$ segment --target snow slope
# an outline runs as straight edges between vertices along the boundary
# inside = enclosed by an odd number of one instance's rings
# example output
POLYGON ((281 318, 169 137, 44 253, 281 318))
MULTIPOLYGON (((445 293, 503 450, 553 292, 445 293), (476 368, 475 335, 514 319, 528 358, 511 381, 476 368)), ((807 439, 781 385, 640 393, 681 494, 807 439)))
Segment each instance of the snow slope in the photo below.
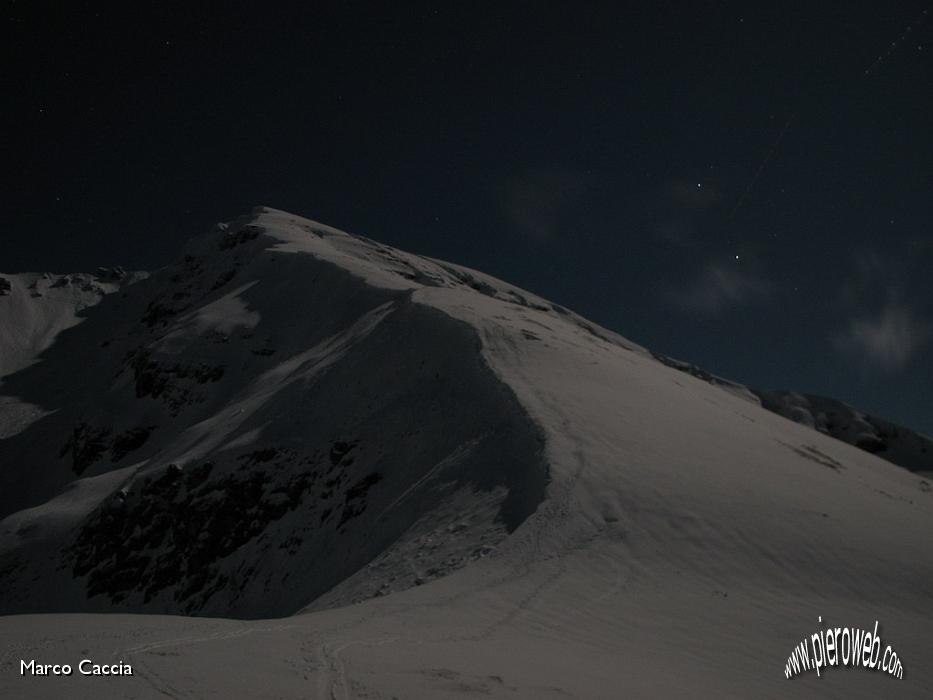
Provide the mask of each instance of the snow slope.
POLYGON ((7 379, 39 406, 59 409, 0 445, 2 607, 5 613, 120 610, 259 617, 256 621, 120 615, 14 615, 0 619, 0 692, 19 697, 313 697, 319 698, 930 697, 933 675, 924 660, 933 626, 933 496, 925 478, 766 410, 746 396, 661 364, 649 352, 550 303, 478 272, 414 256, 274 210, 262 208, 254 218, 196 240, 180 264, 128 289, 126 298, 102 301, 84 324, 62 334, 39 363, 7 379), (904 662, 904 680, 852 668, 785 681, 783 667, 792 647, 819 627, 818 616, 831 625, 878 626, 904 662), (132 662, 137 675, 119 679, 29 679, 14 673, 19 658, 78 660, 83 654, 132 662), (146 440, 121 457, 117 436, 152 425, 146 440), (80 388, 64 392, 57 380, 76 363, 85 368, 80 388), (329 479, 334 514, 321 519, 329 479))
POLYGON ((93 275, 80 273, 68 274, 37 273, 7 274, 0 275, 0 378, 18 371, 33 362, 40 353, 50 346, 56 336, 64 330, 80 323, 82 310, 97 304, 104 296, 146 277, 144 273, 127 273, 121 268, 101 268, 93 275))
MULTIPOLYGON (((81 322, 84 310, 97 304, 103 297, 144 277, 144 273, 127 273, 121 268, 100 268, 95 275, 81 274, 24 273, 0 275, 0 387, 5 376, 20 370, 33 363, 42 351, 48 348, 61 332, 81 322)), ((43 414, 42 410, 0 390, 0 440, 19 432, 43 414)))
POLYGON ((915 472, 933 472, 933 439, 858 410, 834 399, 788 391, 756 391, 764 407, 790 419, 875 454, 886 460, 915 472))
MULTIPOLYGON (((485 555, 539 505, 547 479, 542 433, 482 360, 479 339, 471 327, 411 298, 420 284, 408 280, 400 258, 345 234, 291 221, 271 212, 195 240, 178 263, 102 301, 82 324, 61 334, 39 363, 7 378, 4 390, 52 412, 0 444, 0 516, 7 516, 0 527, 0 612, 114 610, 254 617, 295 613, 370 562, 380 573, 341 588, 340 603, 425 582, 485 555)), ((438 265, 425 262, 425 268, 454 279, 438 265)))
POLYGON ((915 472, 926 473, 933 471, 933 439, 904 427, 865 413, 834 399, 789 391, 769 391, 751 388, 712 374, 694 365, 653 352, 654 358, 668 366, 708 382, 788 419, 877 455, 887 461, 915 472))

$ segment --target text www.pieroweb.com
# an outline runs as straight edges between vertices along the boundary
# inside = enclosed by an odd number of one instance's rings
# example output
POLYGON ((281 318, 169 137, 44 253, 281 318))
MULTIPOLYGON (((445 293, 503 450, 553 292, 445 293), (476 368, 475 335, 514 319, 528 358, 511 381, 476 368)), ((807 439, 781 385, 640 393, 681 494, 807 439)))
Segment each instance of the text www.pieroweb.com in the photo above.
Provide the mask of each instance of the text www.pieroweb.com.
POLYGON ((789 679, 806 671, 815 670, 819 677, 822 668, 845 666, 880 671, 899 679, 903 679, 903 667, 898 656, 890 645, 882 647, 883 643, 878 635, 878 622, 876 620, 873 631, 864 630, 854 627, 830 627, 814 633, 796 646, 788 658, 785 668, 785 677, 789 679))

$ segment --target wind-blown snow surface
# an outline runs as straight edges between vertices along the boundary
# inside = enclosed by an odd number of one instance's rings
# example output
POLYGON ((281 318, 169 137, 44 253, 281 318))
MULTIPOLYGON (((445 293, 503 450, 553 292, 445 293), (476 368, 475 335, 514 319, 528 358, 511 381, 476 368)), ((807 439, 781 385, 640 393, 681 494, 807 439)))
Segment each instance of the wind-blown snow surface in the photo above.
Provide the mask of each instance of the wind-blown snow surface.
POLYGON ((653 352, 654 358, 666 365, 710 383, 791 420, 877 455, 885 460, 918 473, 933 472, 933 439, 909 429, 863 412, 834 399, 791 391, 770 391, 751 388, 712 374, 694 365, 653 352))
POLYGON ((916 472, 933 472, 933 439, 858 410, 834 399, 785 391, 756 391, 764 407, 790 419, 875 454, 891 462, 916 472))
POLYGON ((407 254, 266 208, 253 219, 197 240, 179 264, 103 299, 83 323, 61 334, 38 363, 6 378, 3 390, 53 412, 0 443, 3 612, 142 611, 271 618, 254 621, 121 615, 14 615, 0 619, 0 693, 14 697, 618 698, 642 697, 931 697, 933 677, 925 660, 933 627, 933 496, 925 479, 656 361, 648 352, 548 302, 477 272, 407 254), (792 647, 823 625, 872 627, 875 620, 904 663, 904 680, 854 668, 784 680, 783 667, 792 647), (75 663, 86 656, 133 663, 135 676, 111 679, 19 678, 19 659, 75 663), (283 617, 309 604, 314 612, 283 617))

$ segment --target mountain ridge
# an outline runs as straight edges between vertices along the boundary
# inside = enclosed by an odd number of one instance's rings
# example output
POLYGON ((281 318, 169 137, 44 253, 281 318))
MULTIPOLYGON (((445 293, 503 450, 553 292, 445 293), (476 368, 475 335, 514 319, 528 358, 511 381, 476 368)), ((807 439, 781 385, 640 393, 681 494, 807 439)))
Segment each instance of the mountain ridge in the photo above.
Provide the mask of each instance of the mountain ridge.
POLYGON ((761 406, 778 415, 876 455, 894 464, 915 472, 933 472, 933 439, 923 434, 865 412, 833 398, 787 390, 764 390, 751 387, 717 376, 692 364, 657 353, 652 353, 653 357, 663 364, 695 377, 761 406))
MULTIPOLYGON (((611 698, 622 688, 635 697, 695 697, 698 686, 718 697, 784 697, 786 656, 816 624, 880 624, 907 668, 904 682, 858 670, 799 680, 814 697, 879 697, 896 689, 906 697, 930 697, 933 677, 920 658, 930 633, 933 507, 929 479, 770 411, 738 386, 729 391, 655 358, 649 351, 554 304, 480 272, 399 251, 280 211, 261 208, 248 223, 220 227, 198 238, 175 264, 100 300, 27 366, 2 380, 0 395, 33 407, 0 442, 0 653, 7 658, 76 658, 87 653, 132 663, 139 676, 92 689, 96 697, 187 693, 207 697, 443 697, 611 698)), ((68 694, 67 679, 43 681, 0 673, 0 695, 54 698, 68 694)))
MULTIPOLYGON (((831 398, 790 390, 762 390, 720 377, 690 363, 651 351, 650 355, 663 364, 696 377, 762 406, 777 414, 873 453, 895 464, 917 472, 933 471, 933 439, 909 428, 870 414, 831 398)), ((27 338, 26 348, 19 347, 10 333, 0 333, 0 378, 26 365, 52 342, 59 332, 79 322, 79 314, 98 303, 104 296, 145 278, 149 272, 127 272, 120 267, 101 268, 94 273, 36 273, 0 274, 5 283, 0 295, 39 298, 72 295, 73 303, 53 305, 53 316, 45 319, 42 310, 19 312, 20 318, 11 318, 7 310, 0 328, 14 328, 19 338, 27 338), (37 316, 25 324, 21 316, 37 316)), ((312 220, 303 219, 302 230, 321 238, 327 236, 348 237, 366 244, 376 253, 384 256, 379 262, 408 282, 428 286, 461 283, 479 292, 524 304, 532 297, 531 308, 550 309, 575 318, 577 323, 595 333, 607 333, 631 348, 639 346, 601 329, 560 306, 507 284, 504 292, 498 289, 503 283, 475 270, 423 256, 405 254, 406 259, 400 258, 392 249, 364 236, 350 236, 340 230, 312 220), (428 271, 407 261, 414 260, 429 266, 428 271)), ((192 258, 232 249, 259 236, 261 227, 254 225, 256 217, 264 212, 280 211, 260 206, 228 223, 217 224, 211 233, 194 237, 184 246, 184 255, 192 258)), ((0 398, 0 438, 21 422, 10 416, 18 407, 8 399, 0 398)), ((162 314, 173 313, 172 305, 160 300, 146 308, 147 323, 154 324, 162 314)), ((214 287, 219 288, 232 278, 234 270, 226 270, 215 280, 214 287)))
MULTIPOLYGON (((57 402, 74 352, 84 352, 85 386, 94 398, 75 397, 53 417, 45 413, 4 440, 4 458, 12 463, 36 457, 36 430, 51 445, 38 478, 24 482, 10 469, 0 475, 2 515, 39 507, 76 476, 84 487, 129 478, 88 512, 67 556, 76 579, 87 579, 88 600, 65 605, 131 605, 158 610, 247 615, 294 612, 337 584, 417 522, 422 494, 412 494, 409 481, 421 482, 450 520, 441 527, 456 530, 458 542, 423 555, 420 568, 402 581, 392 572, 370 586, 366 596, 430 579, 487 553, 541 498, 545 468, 533 466, 541 439, 482 365, 468 326, 411 301, 410 283, 368 286, 329 261, 287 254, 280 239, 266 237, 250 217, 191 242, 181 260, 115 297, 101 297, 90 319, 62 335, 75 337, 63 353, 4 379, 4 390, 30 404, 48 404, 49 396, 35 397, 24 388, 41 384, 57 402), (242 413, 269 413, 266 403, 281 402, 307 381, 337 414, 359 423, 360 399, 368 400, 380 436, 368 455, 362 435, 332 424, 320 447, 310 448, 287 406, 274 419, 216 437, 216 422, 243 423, 242 413), (262 555, 250 550, 257 537, 276 541, 259 544, 271 562, 276 546, 292 557, 315 560, 324 572, 295 585, 293 597, 273 604, 274 593, 256 583, 257 573, 239 568, 262 555), (394 358, 405 348, 416 358, 418 335, 430 333, 433 349, 412 367, 403 356, 397 376, 390 372, 375 391, 361 385, 349 399, 335 378, 363 360, 355 357, 392 345, 394 358), (345 563, 334 538, 376 508, 401 511, 401 524, 389 527, 381 513, 380 545, 359 544, 361 552, 345 563), (326 503, 315 507, 314 533, 271 532, 314 495, 326 503), (208 586, 230 588, 239 576, 258 588, 248 603, 220 600, 208 586), (421 427, 390 411, 391 402, 427 404, 438 418, 423 417, 421 427), (304 307, 317 313, 293 339, 296 309, 275 309, 289 298, 319 299, 304 307), (220 488, 246 514, 212 513, 211 493, 220 488), (209 535, 203 546, 176 525, 182 512, 202 534, 233 526, 234 532, 209 535), (233 557, 239 561, 205 580, 196 562, 233 557), (525 462, 536 484, 509 492, 508 484, 525 462), (490 495, 458 510, 459 490, 475 488, 490 495), (447 437, 427 443, 427 455, 416 435, 440 421, 432 430, 447 437), (478 462, 494 464, 512 454, 513 468, 498 474, 478 462), (258 445, 256 431, 281 435, 277 444, 258 445), (258 281, 237 281, 255 265, 263 266, 258 281), (258 284, 273 287, 268 297, 251 297, 258 284), (139 558, 121 546, 126 542, 150 552, 139 558), (393 454, 394 477, 377 467, 393 454), (264 315, 280 316, 260 338, 264 315), (258 523, 243 530, 235 524, 242 515, 258 523), (128 570, 140 580, 141 591, 126 581, 128 570), (179 566, 187 583, 169 580, 179 566), (404 474, 409 469, 431 464, 426 473, 404 474), (391 499, 386 485, 395 478, 397 491, 391 499), (442 473, 448 481, 435 485, 430 479, 442 473), (405 385, 415 375, 433 379, 405 385), (457 399, 466 390, 470 401, 457 399)), ((11 584, 3 602, 39 611, 44 592, 19 585, 19 604, 11 584)), ((316 431, 329 420, 323 409, 310 409, 316 431)), ((316 224, 312 235, 354 238, 316 224)), ((292 529, 310 528, 305 513, 292 529)), ((234 590, 235 601, 250 596, 234 590)))

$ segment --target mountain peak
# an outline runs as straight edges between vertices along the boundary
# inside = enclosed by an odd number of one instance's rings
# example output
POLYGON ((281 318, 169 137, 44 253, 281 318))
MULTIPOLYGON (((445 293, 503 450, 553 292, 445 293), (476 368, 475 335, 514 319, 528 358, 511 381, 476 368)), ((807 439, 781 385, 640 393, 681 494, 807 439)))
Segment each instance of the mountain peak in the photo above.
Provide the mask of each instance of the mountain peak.
MULTIPOLYGON (((549 301, 475 270, 406 252, 275 209, 262 207, 191 241, 180 259, 142 279, 114 270, 48 284, 49 294, 33 303, 69 309, 68 324, 39 316, 30 327, 10 309, 26 281, 13 277, 12 296, 0 298, 7 338, 44 337, 27 361, 5 367, 0 404, 0 476, 0 612, 97 610, 247 617, 286 615, 306 608, 338 606, 414 587, 472 566, 511 567, 518 557, 547 558, 573 543, 606 537, 645 543, 684 512, 709 510, 709 489, 722 509, 739 487, 762 513, 788 502, 802 512, 820 507, 788 483, 845 489, 846 498, 865 500, 864 483, 908 502, 920 486, 872 455, 766 412, 750 391, 685 364, 661 358, 549 301), (857 481, 829 481, 839 474, 858 474, 857 481), (51 304, 67 293, 74 304, 51 304)), ((725 527, 706 533, 726 552, 749 537, 725 527)), ((904 515, 893 502, 881 504, 895 522, 904 515)), ((774 550, 781 540, 764 530, 758 534, 774 550)), ((754 561, 760 549, 747 548, 741 556, 754 561)))

